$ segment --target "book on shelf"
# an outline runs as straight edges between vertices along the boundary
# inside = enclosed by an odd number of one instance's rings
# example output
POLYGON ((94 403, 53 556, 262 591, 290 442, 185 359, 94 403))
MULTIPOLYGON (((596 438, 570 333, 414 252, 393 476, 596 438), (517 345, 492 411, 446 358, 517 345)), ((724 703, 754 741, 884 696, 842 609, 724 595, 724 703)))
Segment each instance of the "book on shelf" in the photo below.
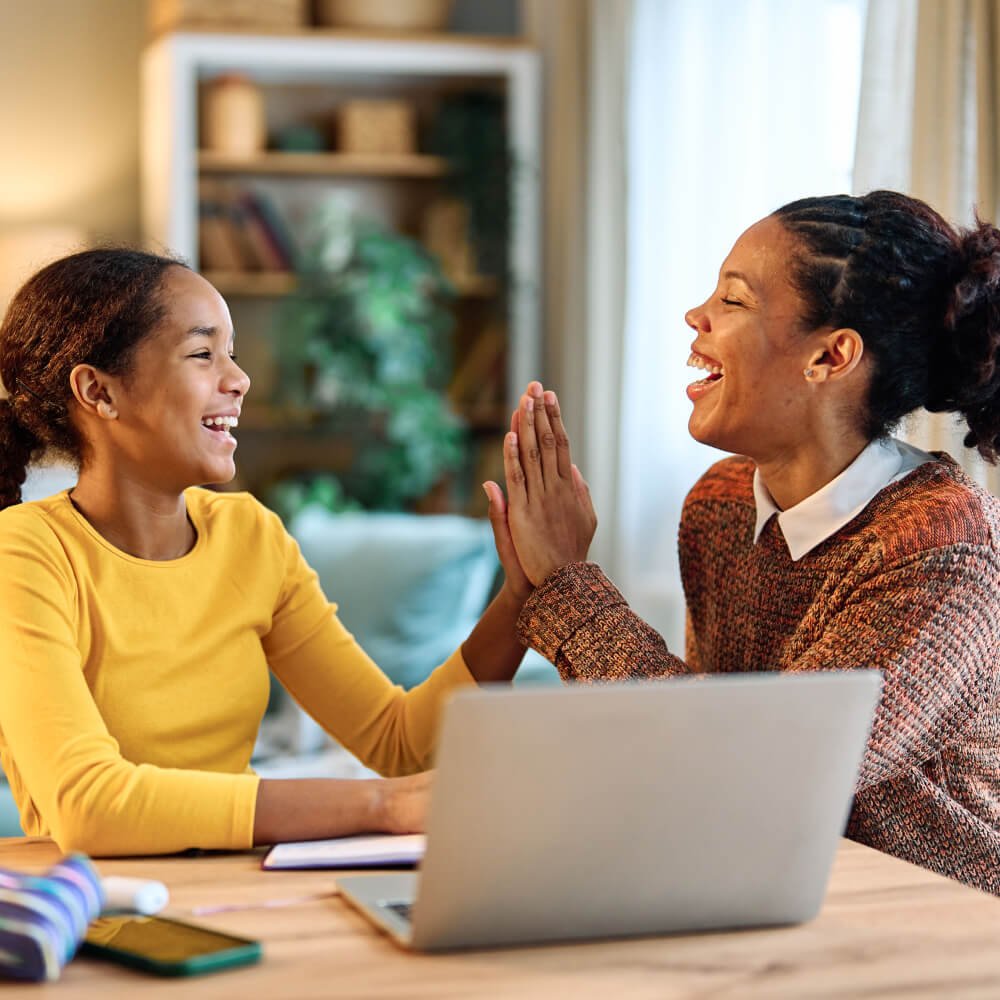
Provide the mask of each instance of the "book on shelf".
POLYGON ((201 269, 228 271, 243 271, 246 265, 236 233, 223 206, 215 201, 202 200, 199 204, 199 237, 198 244, 201 269))
POLYGON ((293 241, 280 213, 267 197, 250 189, 202 182, 199 193, 199 252, 202 269, 240 272, 280 272, 293 270, 296 261, 293 241))
POLYGON ((268 269, 285 271, 294 270, 297 260, 296 247, 289 228, 272 200, 265 195, 250 188, 240 190, 236 200, 237 205, 242 209, 246 225, 253 234, 258 247, 267 247, 261 251, 272 264, 268 269))

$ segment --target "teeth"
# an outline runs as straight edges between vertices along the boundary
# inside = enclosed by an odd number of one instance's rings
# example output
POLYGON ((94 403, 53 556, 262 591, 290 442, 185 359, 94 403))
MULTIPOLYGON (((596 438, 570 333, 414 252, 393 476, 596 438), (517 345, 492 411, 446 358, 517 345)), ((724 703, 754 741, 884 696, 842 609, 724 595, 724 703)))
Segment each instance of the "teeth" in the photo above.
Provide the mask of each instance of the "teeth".
POLYGON ((231 416, 218 416, 214 417, 203 418, 202 423, 208 427, 226 427, 230 429, 234 428, 238 426, 238 418, 231 416))
POLYGON ((699 355, 693 352, 689 356, 686 366, 707 371, 714 374, 723 375, 724 371, 722 365, 711 364, 699 355))

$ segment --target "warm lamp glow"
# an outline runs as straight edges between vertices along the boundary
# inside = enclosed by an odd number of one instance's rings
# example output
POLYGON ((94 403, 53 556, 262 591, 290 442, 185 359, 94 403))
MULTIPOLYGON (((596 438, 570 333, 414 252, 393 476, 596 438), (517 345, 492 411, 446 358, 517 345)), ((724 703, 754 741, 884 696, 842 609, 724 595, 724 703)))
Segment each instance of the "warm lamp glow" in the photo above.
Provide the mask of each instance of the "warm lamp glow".
POLYGON ((11 298, 23 282, 41 267, 57 258, 85 247, 87 243, 87 234, 77 226, 67 225, 41 225, 21 228, 0 232, 0 316, 4 313, 11 298))

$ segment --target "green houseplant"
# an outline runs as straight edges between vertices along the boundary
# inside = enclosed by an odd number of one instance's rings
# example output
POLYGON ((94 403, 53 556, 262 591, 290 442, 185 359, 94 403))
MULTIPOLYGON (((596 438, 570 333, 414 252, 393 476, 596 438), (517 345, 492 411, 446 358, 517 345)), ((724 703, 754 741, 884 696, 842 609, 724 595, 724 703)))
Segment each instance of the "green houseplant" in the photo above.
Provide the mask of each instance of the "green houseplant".
POLYGON ((277 354, 279 361, 279 404, 311 413, 329 432, 351 441, 353 458, 348 469, 337 473, 319 472, 279 484, 272 499, 286 516, 305 503, 315 501, 330 509, 406 510, 464 461, 464 425, 449 407, 444 391, 450 369, 449 345, 453 319, 450 303, 455 293, 434 259, 416 242, 370 221, 356 219, 340 205, 332 201, 318 213, 314 234, 299 263, 298 286, 279 311, 277 354))

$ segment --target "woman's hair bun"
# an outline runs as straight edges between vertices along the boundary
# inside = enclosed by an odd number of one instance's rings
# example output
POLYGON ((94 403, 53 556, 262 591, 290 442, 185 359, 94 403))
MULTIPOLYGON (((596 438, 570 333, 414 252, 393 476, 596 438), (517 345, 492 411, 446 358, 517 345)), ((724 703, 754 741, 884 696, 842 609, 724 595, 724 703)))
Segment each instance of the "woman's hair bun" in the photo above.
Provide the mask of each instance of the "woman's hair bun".
POLYGON ((955 263, 946 295, 941 334, 937 349, 932 351, 927 408, 933 411, 957 411, 963 415, 970 429, 964 444, 978 449, 984 458, 995 462, 1000 448, 1000 289, 1000 229, 978 218, 974 226, 958 232, 955 263))

